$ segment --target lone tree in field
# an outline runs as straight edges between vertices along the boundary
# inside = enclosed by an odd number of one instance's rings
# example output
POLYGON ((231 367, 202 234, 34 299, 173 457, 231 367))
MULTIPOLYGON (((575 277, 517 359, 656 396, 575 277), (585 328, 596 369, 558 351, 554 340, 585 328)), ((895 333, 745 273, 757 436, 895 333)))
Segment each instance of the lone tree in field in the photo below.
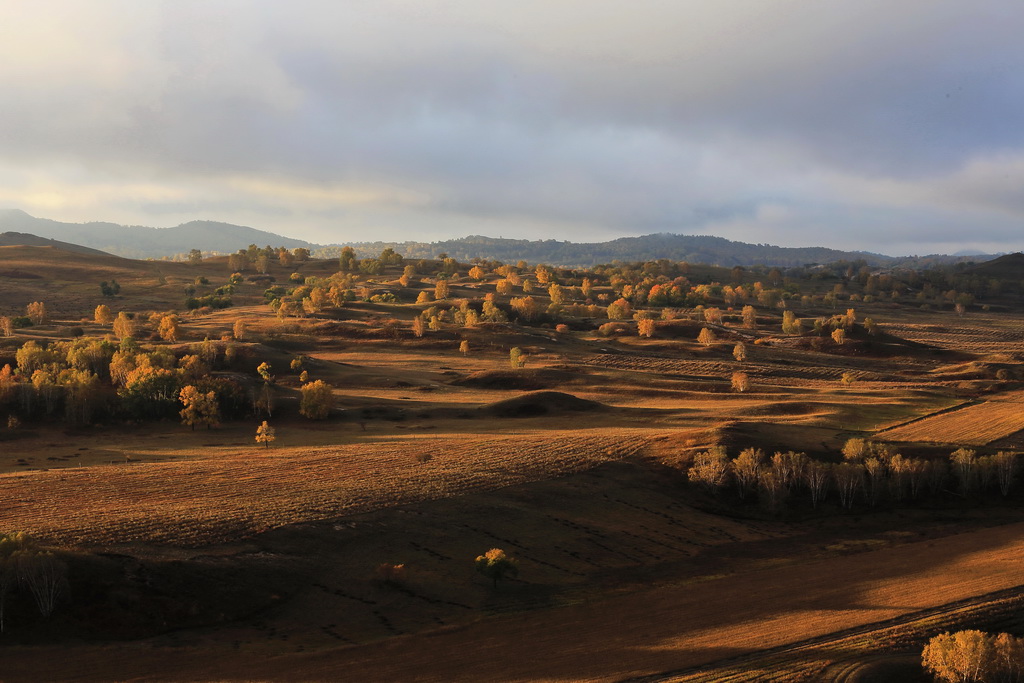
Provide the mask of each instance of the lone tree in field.
POLYGON ((526 359, 526 355, 519 346, 511 348, 509 353, 510 365, 513 369, 519 369, 525 367, 526 359))
POLYGON ((240 318, 235 320, 233 327, 233 335, 236 340, 244 340, 247 334, 247 327, 246 322, 240 318))
POLYGON ((470 349, 470 345, 469 341, 464 339, 460 343, 459 347, 459 351, 465 356, 469 355, 470 349))
POLYGON ((738 392, 744 392, 750 389, 750 379, 746 372, 733 372, 731 380, 731 384, 733 389, 738 392))
POLYGON ((257 443, 264 443, 267 449, 269 448, 269 444, 276 439, 274 428, 270 426, 265 419, 257 429, 255 439, 257 443))
POLYGON ((301 386, 302 396, 300 406, 300 414, 310 419, 317 420, 325 419, 330 413, 334 405, 334 394, 331 386, 322 380, 316 380, 301 386))
POLYGON ((733 350, 733 355, 736 361, 741 362, 746 361, 747 357, 747 350, 746 345, 742 342, 738 342, 735 346, 733 350))
POLYGON ((182 419, 182 424, 189 425, 194 432, 197 425, 209 428, 219 426, 219 406, 215 392, 211 391, 204 394, 191 384, 182 388, 179 394, 179 398, 184 407, 179 413, 182 419))
POLYGON ((127 338, 134 336, 135 328, 135 321, 122 311, 117 316, 113 322, 113 331, 115 336, 122 341, 127 338))
POLYGON ((486 577, 492 580, 492 586, 497 587, 498 580, 508 577, 514 577, 518 575, 518 564, 516 560, 507 556, 503 549, 492 548, 483 555, 477 557, 475 561, 476 570, 486 577))
POLYGON ((696 340, 701 344, 705 346, 709 346, 717 340, 714 334, 710 329, 706 328, 702 328, 696 340))

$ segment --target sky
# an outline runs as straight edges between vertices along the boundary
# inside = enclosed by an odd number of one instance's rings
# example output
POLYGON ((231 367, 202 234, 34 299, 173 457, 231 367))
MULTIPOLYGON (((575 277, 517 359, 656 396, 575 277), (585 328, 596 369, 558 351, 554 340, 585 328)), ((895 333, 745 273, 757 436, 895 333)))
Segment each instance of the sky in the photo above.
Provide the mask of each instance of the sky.
POLYGON ((1024 250, 1024 4, 1018 0, 620 0, 274 0, 17 0, 0 5, 0 206, 71 223, 97 220, 161 227, 199 219, 242 224, 320 243, 384 240, 437 240, 471 235, 588 241, 662 232, 713 235, 746 242, 865 250, 896 255, 1024 250))

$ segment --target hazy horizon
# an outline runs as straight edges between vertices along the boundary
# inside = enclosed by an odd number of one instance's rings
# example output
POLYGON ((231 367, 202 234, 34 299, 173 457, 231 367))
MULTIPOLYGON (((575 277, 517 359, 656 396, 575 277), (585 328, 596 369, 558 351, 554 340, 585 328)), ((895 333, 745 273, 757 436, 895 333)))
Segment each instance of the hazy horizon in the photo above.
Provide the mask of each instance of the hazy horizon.
POLYGON ((817 3, 807 0, 712 2, 497 2, 381 0, 373 3, 159 2, 53 0, 0 8, 3 102, 0 107, 0 205, 64 222, 102 221, 164 228, 195 220, 216 220, 321 243, 457 239, 468 235, 591 242, 655 233, 714 235, 743 242, 867 251, 891 255, 1022 251, 1024 208, 1024 49, 1015 33, 1024 20, 1024 4, 1002 0, 971 7, 955 0, 817 3))

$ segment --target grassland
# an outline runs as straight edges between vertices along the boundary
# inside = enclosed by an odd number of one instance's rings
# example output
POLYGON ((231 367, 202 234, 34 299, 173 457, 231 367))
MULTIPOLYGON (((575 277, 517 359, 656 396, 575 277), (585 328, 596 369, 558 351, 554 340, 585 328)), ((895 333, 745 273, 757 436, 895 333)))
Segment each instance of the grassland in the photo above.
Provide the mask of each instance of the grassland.
MULTIPOLYGON (((259 361, 275 367, 277 440, 267 449, 254 443, 255 417, 193 432, 175 421, 114 420, 72 427, 41 417, 0 435, 0 529, 23 530, 68 553, 73 595, 49 623, 30 621, 5 635, 0 680, 552 680, 788 680, 840 678, 874 652, 912 650, 931 627, 995 614, 1023 583, 1020 494, 995 502, 936 497, 923 505, 897 500, 845 510, 830 496, 819 510, 799 501, 782 513, 739 499, 710 496, 685 481, 694 454, 715 445, 801 451, 831 463, 851 436, 895 442, 905 455, 932 459, 961 444, 992 450, 1021 430, 1019 365, 1024 359, 1024 316, 1014 307, 965 315, 877 303, 856 306, 884 331, 840 346, 781 334, 771 313, 752 331, 731 320, 716 328, 718 343, 695 343, 703 323, 684 316, 660 322, 653 338, 603 335, 596 321, 577 321, 567 330, 519 324, 444 325, 417 338, 407 328, 427 305, 407 302, 430 281, 405 287, 406 303, 351 302, 326 316, 278 319, 263 300, 264 281, 239 284, 231 309, 181 312, 183 338, 165 345, 180 356, 204 338, 228 340, 235 320, 247 321, 250 334, 232 342, 243 364, 221 373, 251 383, 259 361), (299 354, 309 375, 333 384, 337 406, 326 421, 310 421, 297 414, 299 376, 288 364, 299 354), (472 571, 474 556, 498 546, 519 559, 520 576, 495 588, 472 571), (404 579, 389 585, 375 573, 382 563, 405 565, 404 579), (527 368, 512 370, 507 362, 513 345, 527 351, 527 368), (751 378, 749 391, 733 392, 729 378, 740 370, 751 378), (747 344, 746 361, 732 355, 738 340, 747 344)), ((180 309, 183 289, 201 276, 218 285, 228 274, 225 262, 190 264, 82 257, 60 266, 49 252, 11 247, 1 278, 10 313, 37 299, 47 301, 53 320, 0 340, 1 366, 24 341, 110 334, 90 316, 97 303, 142 314, 180 309), (101 298, 95 283, 114 278, 123 286, 119 297, 101 298)), ((338 264, 310 262, 269 270, 280 284, 296 269, 306 277, 328 277, 338 264)), ((478 298, 494 281, 454 283, 452 297, 478 298)), ((356 283, 377 290, 401 291, 391 273, 356 283)), ((801 315, 830 315, 812 303, 801 315)))

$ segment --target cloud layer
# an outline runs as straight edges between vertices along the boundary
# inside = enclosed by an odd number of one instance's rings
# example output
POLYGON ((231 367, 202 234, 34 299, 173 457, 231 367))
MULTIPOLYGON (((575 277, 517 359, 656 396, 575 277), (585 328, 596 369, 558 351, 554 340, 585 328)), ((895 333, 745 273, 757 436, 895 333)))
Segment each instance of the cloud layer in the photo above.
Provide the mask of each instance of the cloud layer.
POLYGON ((49 0, 0 8, 0 202, 44 217, 164 225, 200 218, 243 223, 321 242, 385 239, 426 239, 477 234, 587 240, 663 231, 719 235, 745 241, 858 248, 889 253, 1024 249, 1024 44, 1016 34, 1024 21, 1024 4, 1010 0, 971 5, 955 0, 817 2, 810 0, 474 2, 402 0, 154 2, 49 0))

